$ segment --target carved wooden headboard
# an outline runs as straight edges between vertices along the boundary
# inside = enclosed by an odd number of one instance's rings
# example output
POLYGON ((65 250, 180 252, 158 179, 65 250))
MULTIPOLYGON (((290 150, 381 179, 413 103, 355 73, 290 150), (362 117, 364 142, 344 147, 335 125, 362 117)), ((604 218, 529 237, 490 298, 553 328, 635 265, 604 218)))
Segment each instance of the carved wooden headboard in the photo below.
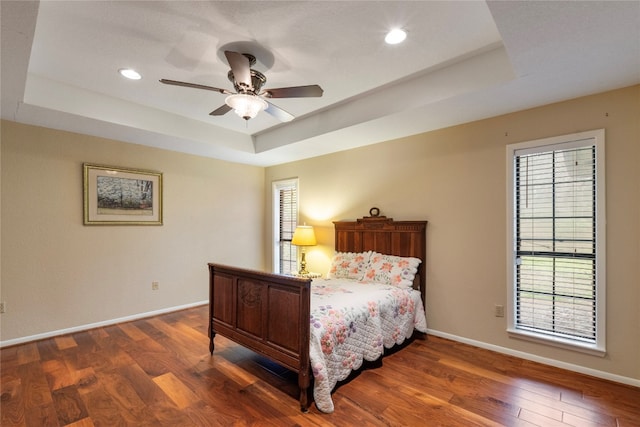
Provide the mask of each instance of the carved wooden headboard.
POLYGON ((341 252, 360 252, 372 250, 384 254, 413 257, 419 258, 423 262, 419 265, 416 280, 424 299, 426 288, 426 276, 425 272, 426 256, 426 229, 427 221, 395 221, 384 216, 372 216, 360 218, 355 221, 335 221, 335 250, 341 252))

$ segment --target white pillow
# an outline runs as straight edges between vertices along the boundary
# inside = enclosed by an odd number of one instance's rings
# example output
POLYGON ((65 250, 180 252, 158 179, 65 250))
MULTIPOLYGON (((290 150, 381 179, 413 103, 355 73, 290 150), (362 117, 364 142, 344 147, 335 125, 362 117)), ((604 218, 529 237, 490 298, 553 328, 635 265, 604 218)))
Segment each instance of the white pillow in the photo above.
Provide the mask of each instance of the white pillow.
POLYGON ((421 259, 410 257, 403 257, 381 254, 374 252, 371 255, 369 264, 365 272, 363 280, 369 282, 382 283, 400 287, 412 287, 417 268, 421 262, 421 259))
POLYGON ((350 279, 361 280, 368 265, 372 251, 359 253, 343 252, 336 252, 331 261, 330 269, 327 275, 328 278, 346 278, 350 279))

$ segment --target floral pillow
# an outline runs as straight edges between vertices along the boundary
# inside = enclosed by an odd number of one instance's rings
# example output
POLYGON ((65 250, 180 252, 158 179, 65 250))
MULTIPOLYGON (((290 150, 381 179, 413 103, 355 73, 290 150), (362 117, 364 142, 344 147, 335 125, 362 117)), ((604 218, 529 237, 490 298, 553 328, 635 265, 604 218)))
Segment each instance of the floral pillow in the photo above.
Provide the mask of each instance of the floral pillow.
POLYGON ((363 280, 369 282, 382 283, 400 287, 412 287, 417 268, 421 262, 421 259, 410 257, 402 257, 383 254, 372 252, 369 264, 365 272, 363 280))
POLYGON ((336 252, 332 259, 329 271, 327 275, 328 278, 346 278, 350 279, 361 280, 368 265, 372 252, 368 250, 368 252, 359 253, 343 252, 336 252))

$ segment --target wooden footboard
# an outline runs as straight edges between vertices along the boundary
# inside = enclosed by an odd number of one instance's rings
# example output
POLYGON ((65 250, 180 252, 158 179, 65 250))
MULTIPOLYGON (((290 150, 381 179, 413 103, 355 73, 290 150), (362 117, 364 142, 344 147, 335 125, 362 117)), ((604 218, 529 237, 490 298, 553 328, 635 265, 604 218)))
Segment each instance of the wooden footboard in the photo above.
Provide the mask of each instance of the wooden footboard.
POLYGON ((210 351, 213 355, 215 334, 219 334, 256 352, 267 357, 297 373, 300 390, 300 403, 302 411, 307 411, 309 404, 308 396, 310 381, 309 346, 310 326, 310 280, 266 273, 210 263, 210 322, 209 327, 210 351))

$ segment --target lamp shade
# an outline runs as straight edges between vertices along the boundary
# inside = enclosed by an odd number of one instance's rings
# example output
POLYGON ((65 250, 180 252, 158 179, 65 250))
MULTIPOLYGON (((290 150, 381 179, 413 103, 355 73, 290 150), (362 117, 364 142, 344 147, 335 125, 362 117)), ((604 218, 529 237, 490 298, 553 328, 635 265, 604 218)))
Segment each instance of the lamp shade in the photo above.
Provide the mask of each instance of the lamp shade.
POLYGON ((245 94, 234 94, 229 96, 225 99, 225 103, 234 110, 235 113, 246 120, 253 118, 261 111, 267 108, 267 102, 257 96, 245 94))
POLYGON ((297 246, 313 246, 317 244, 315 234, 312 226, 303 225, 301 226, 297 226, 294 232, 291 243, 297 246))

